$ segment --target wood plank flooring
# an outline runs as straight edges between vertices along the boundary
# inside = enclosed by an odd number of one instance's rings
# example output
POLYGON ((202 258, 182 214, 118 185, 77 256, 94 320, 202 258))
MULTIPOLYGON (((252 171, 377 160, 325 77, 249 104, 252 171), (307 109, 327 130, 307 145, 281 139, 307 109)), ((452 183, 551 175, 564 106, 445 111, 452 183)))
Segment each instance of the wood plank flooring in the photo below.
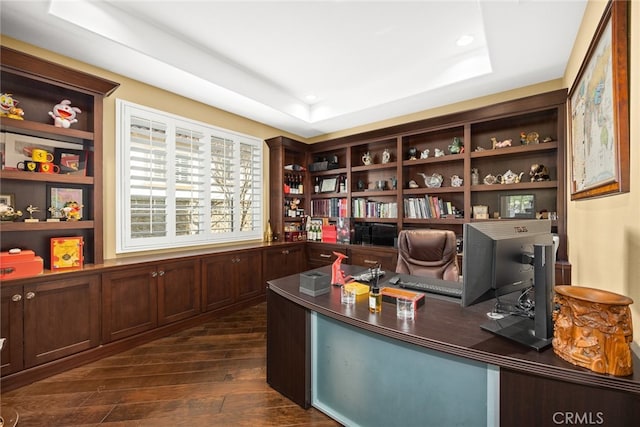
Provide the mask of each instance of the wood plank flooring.
POLYGON ((258 305, 98 361, 0 395, 2 406, 14 407, 19 415, 18 427, 39 426, 190 426, 340 426, 315 408, 304 410, 269 387, 266 381, 266 302, 258 305))

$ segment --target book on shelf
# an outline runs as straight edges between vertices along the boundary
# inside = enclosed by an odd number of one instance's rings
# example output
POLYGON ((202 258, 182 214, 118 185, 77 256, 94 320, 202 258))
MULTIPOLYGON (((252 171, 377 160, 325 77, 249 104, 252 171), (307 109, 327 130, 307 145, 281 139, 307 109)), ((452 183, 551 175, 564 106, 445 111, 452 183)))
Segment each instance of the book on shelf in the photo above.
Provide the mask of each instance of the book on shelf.
POLYGON ((76 268, 82 268, 84 259, 83 258, 83 248, 84 244, 83 237, 79 236, 72 237, 55 237, 50 239, 51 249, 51 269, 54 270, 76 268))
POLYGON ((424 197, 410 197, 404 199, 404 207, 405 217, 411 219, 437 219, 456 214, 455 213, 455 206, 449 201, 445 201, 436 196, 425 195, 424 197))

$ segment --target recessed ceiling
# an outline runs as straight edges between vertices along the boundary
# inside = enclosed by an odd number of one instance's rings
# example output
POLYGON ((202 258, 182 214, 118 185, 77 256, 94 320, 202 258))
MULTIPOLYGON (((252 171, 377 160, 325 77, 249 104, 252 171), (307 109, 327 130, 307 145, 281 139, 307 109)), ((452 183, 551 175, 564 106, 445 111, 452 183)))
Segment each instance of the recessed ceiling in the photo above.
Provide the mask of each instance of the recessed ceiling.
POLYGON ((562 77, 588 0, 418 1, 123 1, 52 1, 2 1, 0 27, 5 35, 296 134, 307 138, 469 99, 562 77), (465 36, 468 44, 456 43, 465 36))

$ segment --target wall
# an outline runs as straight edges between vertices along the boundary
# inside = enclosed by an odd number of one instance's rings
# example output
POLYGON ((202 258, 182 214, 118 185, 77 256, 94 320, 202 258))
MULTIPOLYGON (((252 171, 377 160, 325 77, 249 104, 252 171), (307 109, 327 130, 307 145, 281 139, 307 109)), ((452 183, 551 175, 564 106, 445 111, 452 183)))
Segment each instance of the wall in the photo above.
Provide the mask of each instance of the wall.
MULTIPOLYGON (((637 118, 640 113, 640 82, 638 71, 640 67, 640 0, 632 0, 630 6, 630 70, 636 70, 629 73, 630 85, 630 139, 631 189, 629 193, 595 199, 568 202, 568 241, 569 259, 572 265, 572 283, 578 285, 604 289, 631 297, 636 302, 631 307, 636 330, 640 323, 640 222, 638 218, 640 211, 640 170, 637 166, 640 162, 640 122, 637 118)), ((589 1, 563 80, 566 87, 571 87, 588 49, 591 40, 607 3, 603 0, 589 1)), ((634 343, 640 346, 640 336, 636 331, 634 343)))

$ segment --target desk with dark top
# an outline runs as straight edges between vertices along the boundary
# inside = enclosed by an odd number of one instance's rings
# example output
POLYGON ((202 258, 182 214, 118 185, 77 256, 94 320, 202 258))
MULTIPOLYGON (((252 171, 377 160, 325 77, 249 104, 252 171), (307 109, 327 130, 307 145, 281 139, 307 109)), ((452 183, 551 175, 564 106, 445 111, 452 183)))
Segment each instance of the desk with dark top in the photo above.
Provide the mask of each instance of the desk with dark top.
MULTIPOLYGON (((354 307, 342 306, 338 288, 332 288, 330 293, 315 298, 298 292, 299 275, 268 281, 267 380, 271 386, 303 407, 314 406, 341 422, 350 425, 451 425, 499 425, 508 426, 585 425, 628 426, 640 419, 640 360, 634 355, 634 374, 623 378, 597 374, 570 364, 556 356, 551 348, 538 352, 479 329, 492 307, 492 300, 465 309, 455 302, 428 296, 426 304, 417 311, 415 321, 397 320, 394 304, 384 303, 382 313, 369 314, 366 295, 359 296, 354 307)), ((346 273, 361 271, 362 267, 344 265, 346 273)), ((394 274, 387 274, 382 282, 389 280, 394 274)), ((328 272, 330 267, 318 269, 328 272)))

